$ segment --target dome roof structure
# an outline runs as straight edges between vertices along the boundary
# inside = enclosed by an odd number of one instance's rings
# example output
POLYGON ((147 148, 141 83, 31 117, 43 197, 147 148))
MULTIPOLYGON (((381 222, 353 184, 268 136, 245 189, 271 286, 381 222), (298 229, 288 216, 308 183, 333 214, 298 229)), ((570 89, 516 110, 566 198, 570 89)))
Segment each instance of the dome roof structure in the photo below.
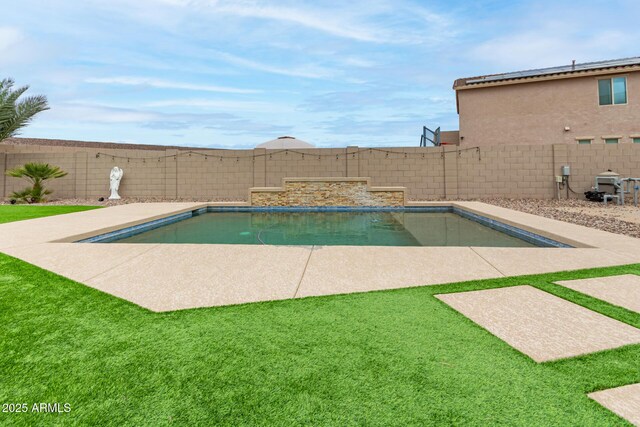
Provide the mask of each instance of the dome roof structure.
POLYGON ((260 144, 255 147, 257 148, 272 149, 294 149, 315 148, 315 145, 314 145, 291 136, 282 136, 272 140, 260 144))

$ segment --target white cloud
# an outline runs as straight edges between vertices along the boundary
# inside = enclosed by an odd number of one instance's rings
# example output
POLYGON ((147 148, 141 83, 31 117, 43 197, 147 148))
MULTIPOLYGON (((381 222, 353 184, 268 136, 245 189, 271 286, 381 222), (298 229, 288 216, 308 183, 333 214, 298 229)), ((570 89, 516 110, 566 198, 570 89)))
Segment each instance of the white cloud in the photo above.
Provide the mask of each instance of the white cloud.
POLYGON ((0 66, 4 66, 27 63, 33 62, 49 55, 51 51, 47 52, 43 51, 43 47, 29 39, 22 29, 14 27, 0 26, 0 66))
POLYGON ((147 112, 137 110, 122 108, 117 108, 101 105, 97 105, 77 103, 63 103, 65 104, 55 105, 46 115, 46 120, 62 120, 74 122, 121 123, 137 123, 162 119, 157 113, 147 112))
POLYGON ((7 50, 13 47, 24 39, 22 32, 18 29, 13 27, 0 27, 0 53, 4 54, 7 50))
POLYGON ((329 16, 316 10, 306 10, 287 7, 263 5, 252 2, 245 2, 237 1, 227 2, 215 1, 211 3, 216 12, 230 14, 238 16, 272 20, 292 23, 327 33, 336 36, 360 41, 375 42, 383 42, 374 28, 353 22, 346 22, 338 17, 339 11, 329 16))
POLYGON ((554 33, 543 31, 530 31, 497 38, 484 42, 472 50, 471 54, 474 59, 493 64, 502 68, 502 71, 512 71, 516 69, 522 69, 570 64, 574 58, 579 62, 586 62, 594 60, 611 59, 613 46, 619 47, 625 43, 626 34, 616 31, 601 32, 590 36, 554 33))
POLYGON ((412 3, 393 1, 342 3, 340 8, 335 7, 313 8, 298 8, 264 5, 249 1, 240 2, 236 1, 230 2, 213 0, 215 11, 243 17, 249 17, 291 23, 339 37, 364 42, 395 44, 414 44, 439 42, 450 37, 456 32, 451 19, 446 16, 418 6, 412 3), (380 21, 387 22, 380 26, 380 21), (389 16, 394 18, 389 21, 389 16))
POLYGON ((291 35, 295 44, 304 44, 304 40, 299 38, 299 34, 290 32, 296 27, 317 32, 312 38, 322 34, 352 41, 382 44, 435 45, 451 38, 458 32, 459 26, 455 24, 452 12, 440 13, 422 6, 411 0, 357 0, 353 2, 341 2, 337 1, 321 2, 285 0, 139 0, 132 2, 125 0, 112 0, 105 2, 94 1, 109 14, 122 16, 156 29, 161 28, 171 34, 181 36, 195 29, 204 35, 215 28, 214 35, 234 34, 236 39, 249 39, 258 35, 260 43, 273 45, 280 38, 291 35), (240 28, 244 31, 233 31, 240 28))
POLYGON ((347 57, 340 60, 343 64, 350 66, 360 67, 361 68, 370 68, 376 66, 376 63, 370 60, 365 59, 351 56, 352 57, 347 57))
POLYGON ((409 43, 437 42, 452 35, 453 27, 451 19, 445 15, 439 14, 409 2, 389 1, 343 2, 320 6, 315 1, 304 4, 293 2, 294 7, 281 2, 271 2, 248 0, 138 0, 137 5, 146 5, 152 10, 168 6, 175 13, 189 13, 201 15, 208 10, 214 19, 226 16, 249 18, 295 25, 341 38, 363 42, 398 44, 409 43), (392 25, 380 23, 386 21, 393 16, 392 25))
POLYGON ((251 115, 245 117, 228 112, 158 112, 110 105, 76 102, 66 102, 58 104, 54 104, 52 109, 43 114, 40 124, 53 123, 64 123, 68 126, 84 126, 88 124, 105 125, 117 125, 127 126, 131 129, 175 130, 180 129, 217 129, 229 134, 250 135, 256 132, 278 133, 290 130, 290 126, 279 125, 270 121, 254 120, 251 115))
POLYGON ((247 59, 234 55, 222 52, 216 52, 212 54, 222 60, 228 63, 239 66, 265 72, 295 77, 299 77, 319 79, 331 77, 334 74, 332 70, 321 67, 309 65, 304 67, 293 66, 288 68, 274 66, 247 59))
POLYGON ((97 78, 90 78, 84 79, 86 83, 114 85, 148 86, 148 87, 172 89, 179 89, 196 91, 215 92, 225 93, 248 94, 257 93, 261 92, 257 90, 209 85, 205 85, 180 82, 166 80, 153 78, 122 76, 117 77, 97 78))
POLYGON ((183 107, 210 109, 218 109, 228 111, 243 111, 272 113, 275 112, 292 112, 294 109, 285 105, 275 104, 271 102, 253 101, 216 100, 205 99, 184 98, 186 99, 171 99, 146 103, 144 106, 152 108, 183 107))
POLYGON ((192 3, 192 1, 190 0, 154 0, 159 3, 164 4, 171 6, 182 6, 180 7, 186 6, 192 3))

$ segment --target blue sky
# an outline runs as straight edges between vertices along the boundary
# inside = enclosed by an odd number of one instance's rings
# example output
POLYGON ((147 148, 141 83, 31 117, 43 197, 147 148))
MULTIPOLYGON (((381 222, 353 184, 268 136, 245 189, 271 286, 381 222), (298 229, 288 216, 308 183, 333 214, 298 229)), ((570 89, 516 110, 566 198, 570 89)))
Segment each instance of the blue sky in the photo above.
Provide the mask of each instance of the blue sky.
POLYGON ((0 69, 3 77, 12 76, 19 85, 31 84, 30 94, 47 94, 52 109, 39 115, 21 136, 212 147, 249 147, 281 135, 292 135, 320 146, 417 146, 422 126, 458 129, 452 83, 454 78, 540 67, 640 55, 639 1, 512 1, 490 0, 407 1, 403 0, 323 1, 110 0, 106 1, 0 0, 4 4, 0 25, 0 69))

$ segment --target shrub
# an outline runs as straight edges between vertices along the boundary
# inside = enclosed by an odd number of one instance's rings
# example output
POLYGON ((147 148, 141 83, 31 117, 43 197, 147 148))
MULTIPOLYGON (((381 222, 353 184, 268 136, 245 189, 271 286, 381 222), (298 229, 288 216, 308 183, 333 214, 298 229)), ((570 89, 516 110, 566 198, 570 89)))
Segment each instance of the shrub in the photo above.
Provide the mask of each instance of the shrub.
POLYGON ((43 184, 45 180, 60 178, 66 176, 68 172, 65 172, 58 167, 43 163, 33 162, 11 170, 5 171, 8 176, 25 179, 31 183, 31 187, 28 187, 21 191, 13 192, 11 198, 22 202, 33 203, 37 203, 46 201, 46 196, 52 193, 52 190, 46 189, 43 184))

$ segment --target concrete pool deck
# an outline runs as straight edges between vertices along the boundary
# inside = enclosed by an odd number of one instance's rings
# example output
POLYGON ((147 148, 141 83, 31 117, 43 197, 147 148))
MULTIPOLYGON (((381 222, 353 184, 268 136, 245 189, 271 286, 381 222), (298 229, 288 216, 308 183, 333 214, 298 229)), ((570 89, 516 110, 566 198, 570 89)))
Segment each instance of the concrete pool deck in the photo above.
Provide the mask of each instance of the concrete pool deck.
POLYGON ((207 206, 239 206, 239 203, 150 203, 121 205, 102 209, 15 222, 0 225, 0 251, 97 289, 128 300, 154 311, 162 311, 304 297, 448 283, 469 280, 628 264, 640 262, 640 240, 477 202, 422 202, 411 206, 454 206, 571 245, 576 248, 408 247, 340 246, 280 246, 177 244, 72 243, 78 240, 207 206))

